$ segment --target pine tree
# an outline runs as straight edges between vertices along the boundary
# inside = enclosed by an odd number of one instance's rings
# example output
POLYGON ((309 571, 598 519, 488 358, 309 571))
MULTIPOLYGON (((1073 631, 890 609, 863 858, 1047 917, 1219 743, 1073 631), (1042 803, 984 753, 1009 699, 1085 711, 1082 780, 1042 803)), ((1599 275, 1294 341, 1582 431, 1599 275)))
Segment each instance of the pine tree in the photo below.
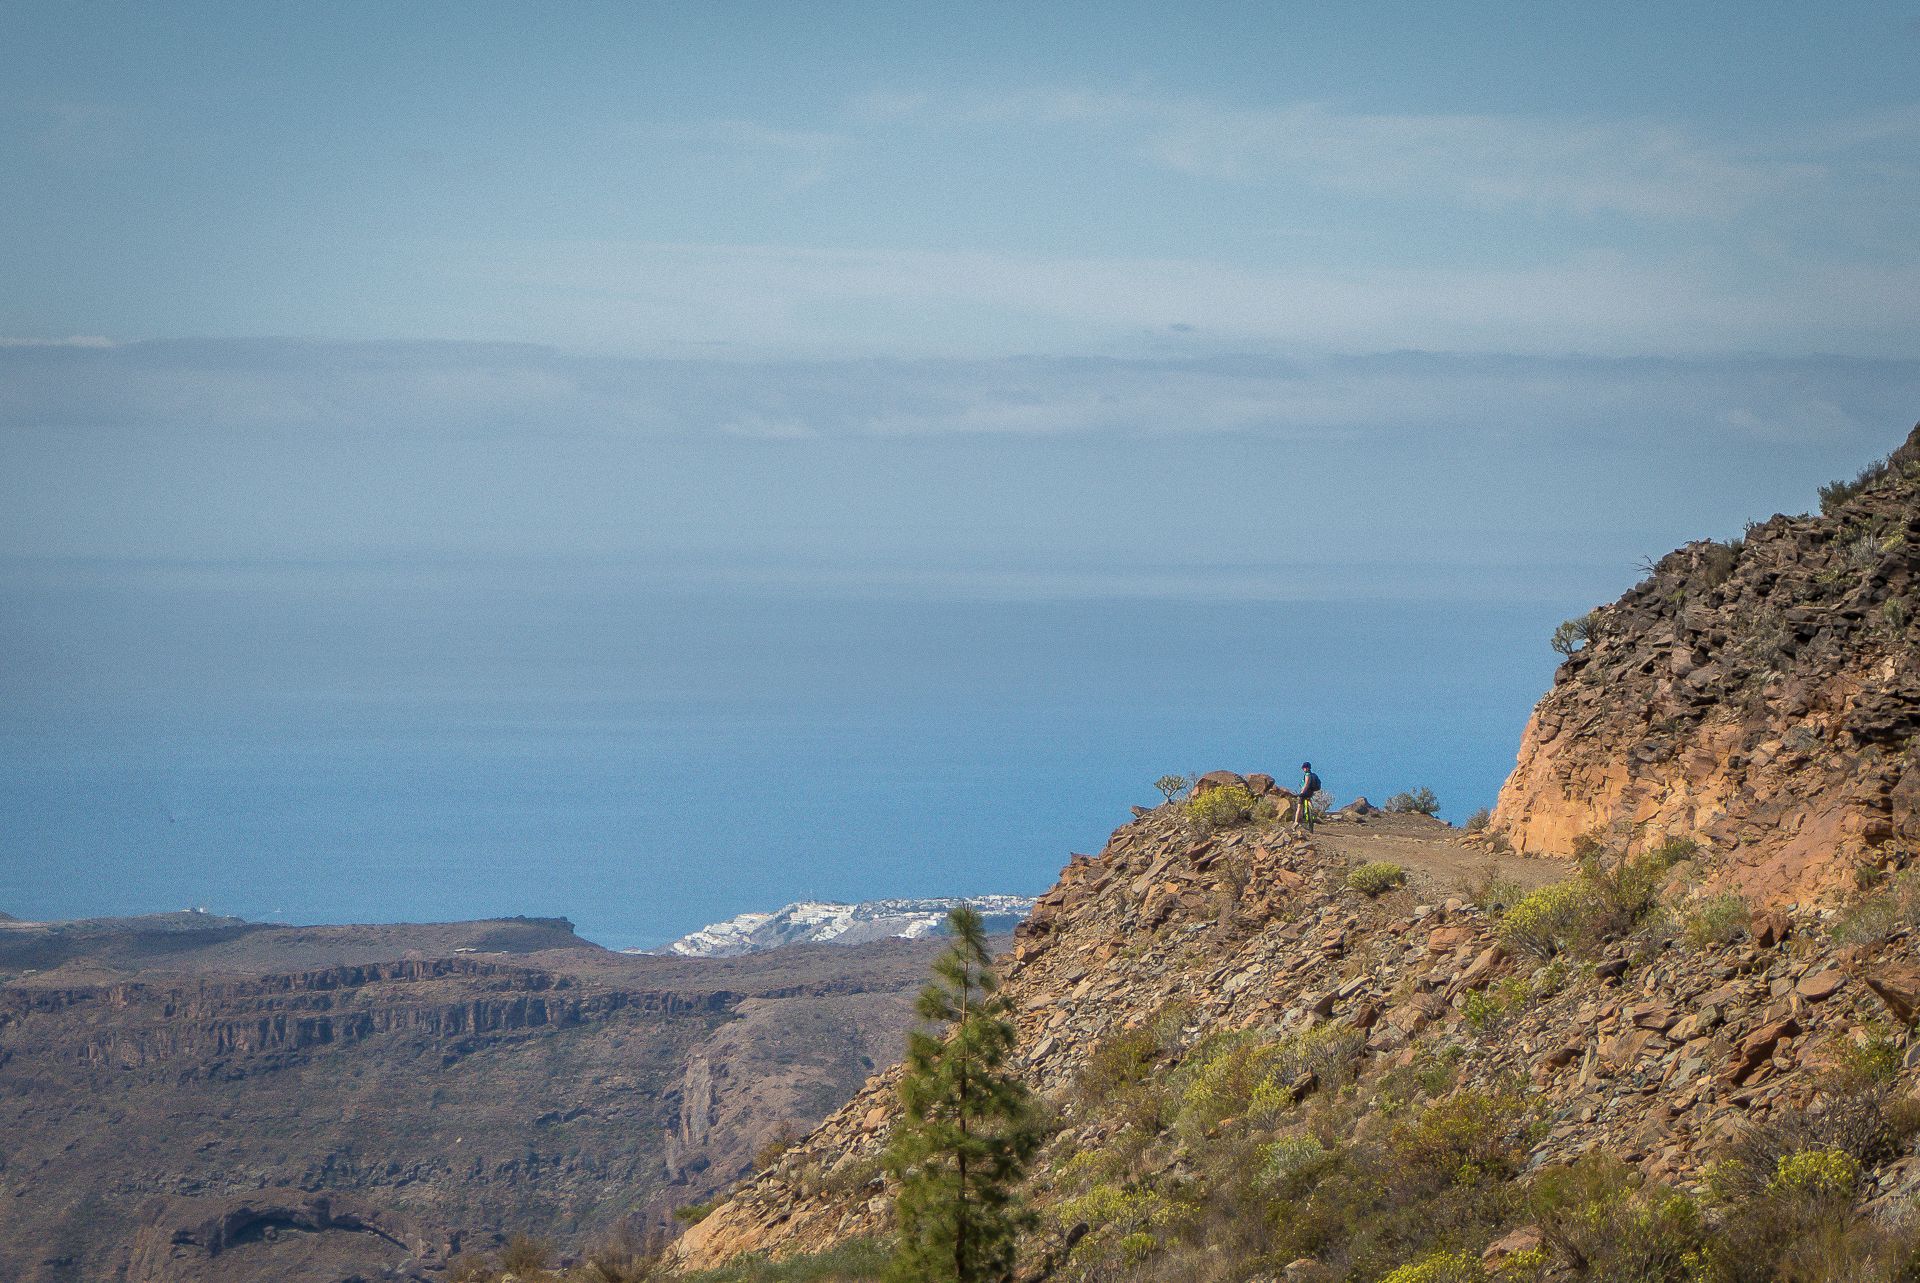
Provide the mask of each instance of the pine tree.
POLYGON ((923 1021, 947 1025, 946 1033, 912 1032, 900 1092, 903 1114, 894 1127, 886 1161, 900 1185, 896 1206, 899 1236, 888 1276, 890 1283, 1005 1283, 1013 1274, 1017 1235, 1031 1222, 1017 1199, 1017 1187, 1042 1138, 1026 1086, 1002 1068, 1016 1038, 1007 1002, 992 971, 983 922, 976 910, 963 906, 951 911, 947 922, 955 943, 933 963, 935 979, 920 994, 916 1011, 923 1021))

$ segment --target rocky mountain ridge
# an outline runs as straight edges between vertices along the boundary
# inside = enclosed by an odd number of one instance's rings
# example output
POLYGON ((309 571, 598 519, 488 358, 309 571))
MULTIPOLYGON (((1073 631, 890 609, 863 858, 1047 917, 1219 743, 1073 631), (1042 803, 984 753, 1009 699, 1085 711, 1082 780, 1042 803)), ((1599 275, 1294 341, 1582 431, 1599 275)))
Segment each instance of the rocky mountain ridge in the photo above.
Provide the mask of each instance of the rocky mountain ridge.
POLYGON ((1920 489, 1920 427, 1904 445, 1853 483, 1827 487, 1822 516, 1774 516, 1731 543, 1694 542, 1662 558, 1642 583, 1577 623, 1587 642, 1570 654, 1527 725, 1514 771, 1501 791, 1490 830, 1522 852, 1565 856, 1589 833, 1639 850, 1676 836, 1702 841, 1714 850, 1729 883, 1750 897, 1781 904, 1843 888, 1920 840, 1920 489))
MULTIPOLYGON (((1197 837, 1172 808, 1161 808, 1119 829, 1098 857, 1076 857, 1021 931, 1007 965, 1007 991, 1018 1009, 1018 1070, 1060 1118, 1033 1193, 1046 1206, 1068 1158, 1108 1142, 1120 1126, 1086 1091, 1090 1065, 1125 1035, 1173 1020, 1156 1074, 1174 1075, 1213 1038, 1240 1030, 1262 1039, 1338 1035, 1353 1060, 1339 1071, 1365 1083, 1430 1062, 1457 1064, 1463 1086, 1520 1081, 1540 1112, 1542 1128, 1525 1155, 1529 1169, 1599 1152, 1621 1156, 1654 1180, 1697 1183, 1720 1143, 1741 1128, 1822 1107, 1821 1069, 1865 1031, 1911 1017, 1920 997, 1919 934, 1909 925, 1865 948, 1834 948, 1815 919, 1762 912, 1731 941, 1687 952, 1672 943, 1642 958, 1620 949, 1545 986, 1537 959, 1513 953, 1492 914, 1460 896, 1367 895, 1349 885, 1349 867, 1288 832, 1250 828, 1197 837)), ((681 1268, 711 1268, 744 1253, 807 1254, 888 1231, 890 1207, 878 1164, 896 1109, 897 1070, 878 1075, 803 1142, 748 1179, 674 1246, 681 1268)), ((1869 1197, 1893 1206, 1920 1196, 1920 1157, 1910 1147, 1867 1173, 1869 1197)), ((1058 1266, 1075 1258, 1073 1224, 1055 1221, 1028 1256, 1058 1266)), ((1920 1087, 1920 1041, 1896 1035, 1905 1089, 1920 1087)), ((1288 1085, 1301 1098, 1317 1089, 1311 1072, 1288 1085)))

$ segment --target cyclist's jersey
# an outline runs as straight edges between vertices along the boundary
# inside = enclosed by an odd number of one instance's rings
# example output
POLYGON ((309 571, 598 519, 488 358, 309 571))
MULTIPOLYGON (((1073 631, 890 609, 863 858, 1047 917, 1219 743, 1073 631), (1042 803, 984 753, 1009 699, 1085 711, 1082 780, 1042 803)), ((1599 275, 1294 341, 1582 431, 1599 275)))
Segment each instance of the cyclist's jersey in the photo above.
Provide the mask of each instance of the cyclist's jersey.
POLYGON ((1301 796, 1305 798, 1310 798, 1322 790, 1321 782, 1317 774, 1309 772, 1306 776, 1302 787, 1301 796))

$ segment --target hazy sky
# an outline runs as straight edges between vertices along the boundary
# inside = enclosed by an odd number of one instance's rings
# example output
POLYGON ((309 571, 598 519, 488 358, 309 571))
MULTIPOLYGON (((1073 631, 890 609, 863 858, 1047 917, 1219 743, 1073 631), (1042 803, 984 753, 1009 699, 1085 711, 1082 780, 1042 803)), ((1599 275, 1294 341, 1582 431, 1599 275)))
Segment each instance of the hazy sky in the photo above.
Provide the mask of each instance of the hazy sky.
POLYGON ((1911 355, 1914 325, 1920 19, 1910 4, 1066 4, 39 4, 18 0, 0 18, 0 159, 10 177, 0 231, 9 247, 0 331, 23 338, 289 335, 314 338, 507 340, 622 352, 996 355, 1036 351, 1182 355, 1228 349, 1911 355))
POLYGON ((836 4, 299 5, 9 3, 0 18, 0 449, 0 550, 22 557, 670 556, 682 565, 798 558, 818 577, 880 573, 944 584, 987 567, 1024 591, 1212 581, 1233 591, 1295 591, 1274 566, 1336 567, 1323 590, 1398 563, 1401 580, 1504 592, 1499 565, 1621 567, 1680 538, 1809 501, 1817 481, 1886 451, 1920 411, 1914 300, 1920 299, 1920 19, 1910 5, 836 4))

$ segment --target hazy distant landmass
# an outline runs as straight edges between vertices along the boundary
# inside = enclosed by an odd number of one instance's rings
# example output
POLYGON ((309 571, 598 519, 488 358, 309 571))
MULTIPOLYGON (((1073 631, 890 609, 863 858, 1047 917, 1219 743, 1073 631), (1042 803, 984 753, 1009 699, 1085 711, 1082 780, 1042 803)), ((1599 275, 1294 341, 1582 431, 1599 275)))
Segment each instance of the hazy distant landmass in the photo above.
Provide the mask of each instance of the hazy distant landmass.
POLYGON ((1035 898, 1004 895, 978 897, 874 900, 857 903, 797 902, 772 912, 748 913, 702 928, 649 953, 689 957, 734 957, 799 943, 859 944, 889 938, 919 939, 942 933, 948 912, 963 904, 977 909, 991 934, 1010 931, 1034 909, 1035 898))

